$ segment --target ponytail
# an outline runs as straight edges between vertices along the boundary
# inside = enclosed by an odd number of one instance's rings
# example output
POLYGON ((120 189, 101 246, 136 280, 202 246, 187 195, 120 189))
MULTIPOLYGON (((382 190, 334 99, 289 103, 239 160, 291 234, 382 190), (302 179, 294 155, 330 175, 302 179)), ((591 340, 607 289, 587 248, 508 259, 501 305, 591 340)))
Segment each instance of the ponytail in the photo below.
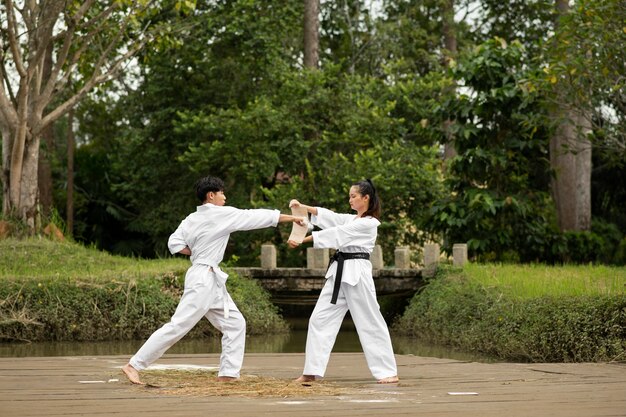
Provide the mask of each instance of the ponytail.
POLYGON ((366 179, 358 182, 352 185, 358 187, 359 192, 362 196, 369 195, 369 201, 368 208, 363 215, 363 217, 370 216, 380 220, 381 210, 381 203, 376 190, 373 183, 370 179, 366 179))

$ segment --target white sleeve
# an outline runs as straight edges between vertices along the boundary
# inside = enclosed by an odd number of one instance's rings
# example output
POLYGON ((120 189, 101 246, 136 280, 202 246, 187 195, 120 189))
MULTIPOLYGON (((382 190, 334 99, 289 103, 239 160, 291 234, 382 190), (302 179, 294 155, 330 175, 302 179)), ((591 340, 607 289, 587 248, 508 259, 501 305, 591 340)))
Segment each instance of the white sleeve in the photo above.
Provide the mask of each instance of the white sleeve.
POLYGON ((317 215, 311 215, 311 223, 320 228, 324 229, 341 225, 351 222, 357 216, 352 214, 339 214, 327 209, 320 207, 316 207, 317 211, 317 215))
POLYGON ((229 230, 234 231, 242 231, 260 229, 270 227, 275 227, 278 225, 280 214, 280 210, 262 209, 238 209, 234 208, 228 215, 228 220, 230 224, 229 230))
POLYGON ((175 231, 175 232, 171 234, 168 240, 168 247, 171 253, 175 254, 179 252, 189 245, 186 243, 184 229, 185 220, 183 220, 175 231))
POLYGON ((376 226, 372 224, 360 221, 353 221, 347 224, 312 232, 314 248, 332 248, 339 249, 348 246, 373 247, 376 237, 376 226))

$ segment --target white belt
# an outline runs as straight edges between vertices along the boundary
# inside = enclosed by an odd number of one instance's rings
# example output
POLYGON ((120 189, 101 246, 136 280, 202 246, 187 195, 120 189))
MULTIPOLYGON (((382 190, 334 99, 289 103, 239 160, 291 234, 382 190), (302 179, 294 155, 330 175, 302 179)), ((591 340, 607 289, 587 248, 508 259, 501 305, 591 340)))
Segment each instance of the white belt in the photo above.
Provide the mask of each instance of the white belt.
POLYGON ((228 276, 225 272, 220 269, 216 262, 205 260, 197 260, 192 264, 196 265, 197 264, 204 265, 208 266, 207 272, 213 272, 216 277, 216 281, 217 286, 222 288, 222 293, 224 314, 224 318, 227 319, 229 318, 230 303, 226 285, 226 283, 228 276))

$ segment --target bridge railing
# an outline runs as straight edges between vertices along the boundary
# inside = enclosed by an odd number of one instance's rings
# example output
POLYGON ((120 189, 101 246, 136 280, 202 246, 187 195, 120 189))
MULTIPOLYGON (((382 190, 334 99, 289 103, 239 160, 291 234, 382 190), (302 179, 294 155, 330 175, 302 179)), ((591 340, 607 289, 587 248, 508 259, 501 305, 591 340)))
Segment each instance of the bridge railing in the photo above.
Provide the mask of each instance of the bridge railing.
MULTIPOLYGON (((433 243, 424 245, 424 264, 422 268, 423 274, 428 275, 434 273, 441 258, 440 248, 438 244, 433 243)), ((330 250, 310 247, 307 250, 307 269, 325 269, 328 265, 330 257, 330 250)), ((261 269, 273 269, 277 268, 277 251, 275 245, 271 244, 263 244, 261 250, 261 269)), ((411 251, 409 247, 405 246, 395 247, 393 268, 398 269, 413 269, 411 266, 411 251)), ((453 264, 457 266, 461 266, 468 262, 467 249, 467 244, 460 244, 453 244, 453 264)), ((384 269, 383 251, 380 245, 376 245, 370 259, 372 263, 373 269, 384 269)))

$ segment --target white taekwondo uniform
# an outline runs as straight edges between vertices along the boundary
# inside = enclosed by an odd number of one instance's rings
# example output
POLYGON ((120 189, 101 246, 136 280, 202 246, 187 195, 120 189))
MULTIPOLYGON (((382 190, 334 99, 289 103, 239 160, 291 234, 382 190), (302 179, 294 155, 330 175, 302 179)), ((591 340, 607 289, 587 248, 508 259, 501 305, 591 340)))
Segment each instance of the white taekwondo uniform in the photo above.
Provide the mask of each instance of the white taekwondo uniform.
MULTIPOLYGON (((332 262, 326 274, 327 279, 309 321, 303 374, 323 377, 325 372, 336 337, 346 313, 350 311, 371 373, 377 379, 397 376, 397 369, 389 332, 378 305, 372 273, 372 265, 368 259, 346 259, 344 264, 340 290, 336 304, 332 304, 331 300, 338 262, 332 262)), ((317 215, 311 216, 311 223, 323 230, 312 232, 314 248, 334 248, 345 253, 372 253, 375 243, 380 222, 372 217, 359 218, 355 215, 347 214, 338 214, 326 209, 317 207, 317 215)))
POLYGON ((136 370, 143 370, 163 355, 163 353, 190 331, 202 317, 206 317, 215 328, 222 332, 222 350, 218 376, 239 377, 244 355, 246 322, 227 291, 226 286, 227 274, 220 269, 219 264, 222 260, 231 233, 237 231, 251 230, 277 226, 280 214, 279 210, 256 209, 244 210, 226 206, 218 206, 208 203, 197 207, 197 211, 186 217, 170 237, 167 244, 172 255, 187 247, 191 248, 191 265, 185 276, 184 292, 174 314, 169 322, 153 333, 129 362, 136 370))

